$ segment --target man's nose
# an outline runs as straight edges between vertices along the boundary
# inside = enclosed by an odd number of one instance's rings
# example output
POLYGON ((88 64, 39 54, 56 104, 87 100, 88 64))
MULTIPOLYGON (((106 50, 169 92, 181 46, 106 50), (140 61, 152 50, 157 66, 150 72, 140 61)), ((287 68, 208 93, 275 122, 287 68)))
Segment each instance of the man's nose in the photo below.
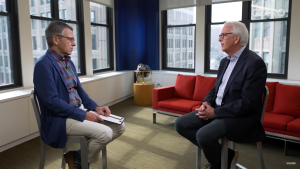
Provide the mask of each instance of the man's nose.
POLYGON ((72 46, 76 46, 75 40, 72 44, 72 46))

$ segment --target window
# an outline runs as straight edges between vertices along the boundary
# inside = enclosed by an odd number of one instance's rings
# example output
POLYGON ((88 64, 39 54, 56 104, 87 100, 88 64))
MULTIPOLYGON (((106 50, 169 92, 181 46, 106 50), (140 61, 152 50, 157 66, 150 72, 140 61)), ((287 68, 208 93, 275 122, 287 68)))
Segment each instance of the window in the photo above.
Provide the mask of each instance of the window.
POLYGON ((0 90, 2 90, 14 87, 18 87, 22 86, 21 69, 20 70, 21 65, 20 52, 20 45, 18 40, 19 38, 18 14, 17 4, 18 0, 0 0, 0 73, 0 90))
POLYGON ((96 35, 92 35, 92 50, 96 50, 96 35))
POLYGON ((95 21, 95 11, 91 10, 91 22, 94 23, 95 21))
POLYGON ((66 9, 62 9, 62 17, 60 19, 66 20, 67 18, 67 13, 66 9))
POLYGON ((34 4, 35 0, 31 0, 30 2, 30 6, 33 7, 34 7, 34 6, 35 2, 34 4))
POLYGON ((113 33, 112 24, 112 9, 108 7, 92 2, 90 2, 91 24, 92 46, 93 68, 93 72, 95 73, 114 69, 113 60, 113 43, 112 45, 113 40, 112 33, 113 33))
POLYGON ((85 49, 84 48, 84 33, 82 32, 83 28, 83 9, 82 11, 83 6, 79 2, 79 0, 62 1, 56 0, 34 0, 34 4, 38 4, 38 7, 30 10, 31 26, 31 30, 33 49, 33 62, 44 54, 48 48, 47 40, 45 38, 45 29, 50 23, 52 21, 62 20, 73 28, 73 32, 75 40, 76 46, 74 46, 73 51, 71 55, 72 60, 76 68, 79 75, 85 74, 85 59, 79 56, 84 56, 85 49), (41 3, 45 4, 43 6, 39 6, 43 4, 41 3))
MULTIPOLYGON (((193 72, 195 71, 194 67, 188 67, 187 60, 187 54, 190 52, 194 53, 195 48, 194 48, 195 30, 196 22, 195 24, 196 18, 196 7, 191 7, 189 8, 182 8, 163 11, 162 18, 163 25, 162 31, 163 29, 163 37, 165 37, 163 40, 163 70, 186 71, 193 72), (175 56, 175 64, 171 60, 171 56, 175 56), (174 42, 174 47, 173 45, 174 42)), ((191 64, 195 60, 190 60, 191 64)))
POLYGON ((36 29, 36 20, 31 20, 31 29, 36 29))
POLYGON ((42 41, 42 44, 43 50, 46 50, 47 48, 45 36, 43 36, 41 37, 42 41))
POLYGON ((205 72, 209 72, 212 73, 218 71, 220 60, 228 55, 226 53, 222 52, 218 37, 225 21, 239 21, 245 23, 249 31, 249 42, 247 46, 249 49, 261 56, 267 65, 268 73, 268 77, 287 78, 287 68, 288 46, 290 19, 290 0, 251 0, 253 1, 241 2, 236 2, 210 5, 206 7, 207 12, 206 19, 207 31, 206 44, 211 44, 206 47, 205 72), (236 10, 233 10, 228 11, 229 7, 236 10))
POLYGON ((93 70, 96 69, 97 69, 97 58, 93 58, 93 70))
POLYGON ((264 52, 263 55, 263 59, 266 64, 267 69, 268 69, 269 55, 269 53, 268 52, 264 52))
POLYGON ((4 48, 3 46, 4 50, 7 50, 7 41, 4 37, 3 40, 3 42, 4 46, 3 44, 4 48))
POLYGON ((32 36, 33 50, 37 50, 37 47, 36 36, 32 36))

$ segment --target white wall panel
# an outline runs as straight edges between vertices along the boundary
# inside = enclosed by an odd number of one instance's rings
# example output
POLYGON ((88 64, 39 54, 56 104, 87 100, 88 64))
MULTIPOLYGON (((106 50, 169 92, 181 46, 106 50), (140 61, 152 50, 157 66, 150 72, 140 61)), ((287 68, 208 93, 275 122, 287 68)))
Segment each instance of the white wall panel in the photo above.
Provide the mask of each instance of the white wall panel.
POLYGON ((121 81, 122 80, 121 76, 116 76, 114 77, 108 78, 105 80, 106 84, 106 99, 107 103, 114 101, 122 97, 122 85, 123 85, 121 81))
POLYGON ((87 83, 86 83, 82 85, 84 89, 91 99, 95 101, 99 106, 105 105, 106 103, 106 86, 105 79, 103 80, 94 81, 87 83))
POLYGON ((176 80, 177 76, 178 75, 170 75, 164 74, 162 75, 163 81, 163 86, 166 86, 175 85, 176 80))
POLYGON ((129 74, 125 74, 121 76, 121 85, 122 83, 121 87, 120 85, 122 93, 121 97, 123 97, 127 96, 131 94, 133 94, 133 88, 134 78, 135 74, 133 73, 127 73, 129 74))
POLYGON ((5 102, 0 104, 0 137, 0 146, 1 146, 8 143, 29 135, 29 130, 28 109, 29 111, 28 104, 28 98, 22 98, 13 101, 5 102))
POLYGON ((157 84, 159 83, 161 87, 162 85, 162 74, 153 73, 152 76, 152 81, 155 85, 155 88, 157 84))
POLYGON ((27 98, 28 102, 29 112, 28 111, 29 121, 29 133, 32 134, 39 131, 35 115, 32 105, 31 98, 29 97, 27 98))

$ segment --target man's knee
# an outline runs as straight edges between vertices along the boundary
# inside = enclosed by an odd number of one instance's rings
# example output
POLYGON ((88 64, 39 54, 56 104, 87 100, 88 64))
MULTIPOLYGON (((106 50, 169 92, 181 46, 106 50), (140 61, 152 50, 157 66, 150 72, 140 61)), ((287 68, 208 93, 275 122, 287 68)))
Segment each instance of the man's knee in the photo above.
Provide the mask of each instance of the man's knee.
POLYGON ((118 135, 122 135, 125 131, 126 128, 124 122, 123 123, 119 125, 115 131, 116 134, 118 135))
POLYGON ((181 130, 182 131, 184 128, 182 117, 183 116, 179 117, 178 117, 175 122, 174 125, 175 130, 176 130, 179 134, 181 130))
POLYGON ((113 135, 113 130, 109 128, 105 129, 107 130, 101 131, 101 133, 98 133, 96 137, 97 140, 103 144, 106 144, 112 141, 113 135))
POLYGON ((196 138, 198 145, 202 146, 201 147, 203 146, 213 144, 211 143, 215 142, 215 140, 212 136, 212 133, 209 132, 205 130, 201 130, 200 128, 196 134, 196 138))

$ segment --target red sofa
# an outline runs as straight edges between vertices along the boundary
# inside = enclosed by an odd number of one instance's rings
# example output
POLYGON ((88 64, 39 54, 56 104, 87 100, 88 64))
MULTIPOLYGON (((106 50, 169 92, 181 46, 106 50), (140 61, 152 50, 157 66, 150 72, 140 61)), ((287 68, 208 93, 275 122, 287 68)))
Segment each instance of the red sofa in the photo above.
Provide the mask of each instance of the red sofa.
MULTIPOLYGON (((288 141, 300 143, 300 86, 287 85, 276 82, 267 82, 266 85, 269 89, 269 96, 263 122, 263 126, 268 137, 284 140, 287 144, 288 141)), ((192 76, 182 75, 178 74, 175 85, 158 88, 153 88, 153 123, 156 123, 156 113, 178 117, 194 110, 199 107, 206 94, 212 89, 216 80, 216 77, 192 76)), ((285 145, 284 151, 286 154, 286 144, 285 145)))

